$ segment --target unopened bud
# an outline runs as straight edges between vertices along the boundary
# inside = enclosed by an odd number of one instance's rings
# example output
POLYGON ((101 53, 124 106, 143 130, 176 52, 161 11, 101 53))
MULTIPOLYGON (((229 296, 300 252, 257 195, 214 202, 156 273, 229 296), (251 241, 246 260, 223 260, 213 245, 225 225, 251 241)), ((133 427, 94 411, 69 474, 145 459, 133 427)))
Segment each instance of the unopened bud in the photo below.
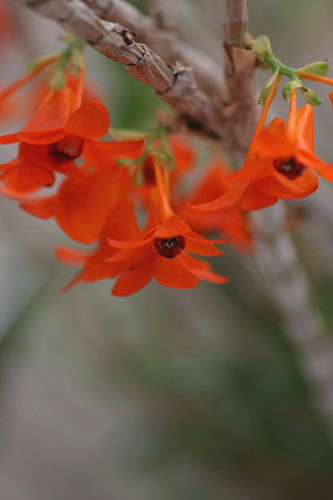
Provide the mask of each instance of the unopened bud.
POLYGON ((289 104, 291 97, 291 96, 294 90, 298 88, 302 88, 302 86, 303 86, 301 81, 297 79, 289 81, 287 84, 284 85, 283 90, 283 97, 289 104))
POLYGON ((304 98, 307 103, 312 105, 313 106, 317 106, 321 104, 323 102, 319 100, 317 92, 315 90, 304 87, 302 87, 302 93, 304 98))
POLYGON ((272 54, 272 50, 269 38, 265 35, 263 35, 251 41, 251 44, 253 49, 259 57, 262 57, 267 54, 272 54))

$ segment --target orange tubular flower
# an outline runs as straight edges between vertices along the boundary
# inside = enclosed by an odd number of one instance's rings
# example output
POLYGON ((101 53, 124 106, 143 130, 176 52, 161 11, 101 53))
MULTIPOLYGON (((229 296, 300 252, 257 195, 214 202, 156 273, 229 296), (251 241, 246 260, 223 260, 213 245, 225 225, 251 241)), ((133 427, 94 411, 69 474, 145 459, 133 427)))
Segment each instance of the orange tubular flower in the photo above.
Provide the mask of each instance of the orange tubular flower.
MULTIPOLYGON (((246 157, 244 167, 226 177, 227 181, 242 183, 244 191, 243 198, 240 203, 240 208, 244 210, 252 210, 264 208, 275 203, 280 198, 299 198, 307 196, 315 191, 318 186, 318 178, 315 171, 327 180, 333 181, 333 167, 327 164, 314 153, 314 113, 312 105, 305 105, 297 111, 296 106, 296 90, 292 94, 288 119, 286 123, 280 118, 275 118, 266 129, 263 129, 269 106, 274 96, 279 80, 277 79, 264 106, 255 134, 246 157)), ((202 212, 217 210, 223 208, 223 198, 197 207, 202 212)))
POLYGON ((20 132, 0 137, 0 143, 8 143, 20 141, 19 154, 18 158, 4 165, 0 166, 0 170, 5 171, 4 178, 14 168, 18 170, 17 177, 22 183, 21 189, 25 190, 25 186, 35 186, 52 185, 54 181, 54 171, 69 176, 80 175, 74 162, 81 154, 85 156, 93 163, 98 166, 101 155, 104 159, 106 154, 110 157, 117 157, 130 154, 136 156, 141 153, 143 146, 143 141, 116 142, 99 142, 93 138, 103 136, 109 129, 109 115, 103 103, 96 98, 83 97, 82 72, 78 78, 69 77, 67 86, 58 91, 51 89, 35 114, 20 132))
POLYGON ((243 168, 227 177, 233 182, 250 182, 240 206, 244 210, 263 208, 273 204, 280 198, 299 198, 307 196, 316 190, 318 186, 318 178, 314 170, 326 177, 331 175, 333 180, 333 169, 314 154, 314 114, 312 105, 307 105, 296 111, 296 92, 292 94, 289 116, 286 123, 280 118, 275 118, 267 128, 256 134, 250 148, 243 168))
POLYGON ((152 207, 150 213, 150 217, 145 230, 140 237, 131 241, 119 241, 112 238, 107 239, 113 249, 120 250, 107 260, 111 263, 117 263, 118 269, 115 275, 121 274, 112 291, 112 295, 121 296, 129 295, 141 289, 154 277, 160 285, 176 288, 191 288, 199 285, 199 278, 216 283, 225 283, 229 279, 211 271, 209 264, 191 256, 188 252, 206 256, 214 256, 223 254, 215 245, 226 240, 209 241, 193 231, 181 218, 174 214, 170 206, 161 169, 154 159, 157 191, 152 189, 152 207))

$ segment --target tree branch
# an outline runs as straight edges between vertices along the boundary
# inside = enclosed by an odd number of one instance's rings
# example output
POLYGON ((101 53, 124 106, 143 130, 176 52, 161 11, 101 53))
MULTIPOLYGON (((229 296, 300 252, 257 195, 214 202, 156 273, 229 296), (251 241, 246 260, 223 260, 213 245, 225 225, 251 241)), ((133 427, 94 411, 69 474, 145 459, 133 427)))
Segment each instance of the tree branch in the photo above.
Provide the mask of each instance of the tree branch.
POLYGON ((175 65, 176 61, 181 61, 183 65, 190 66, 193 70, 194 76, 200 89, 208 95, 218 104, 227 101, 227 96, 224 81, 223 74, 217 70, 216 63, 203 52, 182 41, 176 33, 170 29, 168 29, 152 17, 144 15, 136 8, 122 0, 83 0, 100 18, 107 21, 119 23, 127 26, 127 28, 137 33, 136 41, 147 45, 169 65, 175 65))
POLYGON ((85 38, 92 47, 108 57, 125 65, 127 72, 136 79, 152 87, 162 100, 176 109, 187 126, 194 131, 201 132, 207 136, 221 141, 227 149, 233 149, 235 146, 225 129, 226 125, 232 123, 230 116, 224 117, 221 108, 215 106, 209 98, 202 92, 198 88, 191 68, 183 66, 179 63, 172 67, 168 65, 146 45, 135 42, 134 37, 130 30, 118 24, 100 20, 96 14, 80 0, 16 0, 50 19, 55 21, 65 30, 75 35, 85 38))
POLYGON ((223 45, 225 64, 225 76, 230 102, 235 104, 231 107, 234 126, 232 132, 234 137, 233 143, 243 145, 239 149, 242 151, 246 150, 250 142, 258 118, 257 89, 255 77, 256 67, 256 56, 253 50, 244 49, 244 38, 247 21, 247 0, 222 0, 222 27, 223 45))

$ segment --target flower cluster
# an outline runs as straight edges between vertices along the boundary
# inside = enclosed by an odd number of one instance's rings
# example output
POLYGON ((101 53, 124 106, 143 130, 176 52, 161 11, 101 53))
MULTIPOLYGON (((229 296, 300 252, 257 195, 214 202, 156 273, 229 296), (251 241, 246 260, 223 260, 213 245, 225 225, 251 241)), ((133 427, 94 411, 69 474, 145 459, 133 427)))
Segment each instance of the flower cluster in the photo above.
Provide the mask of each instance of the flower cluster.
POLYGON ((223 216, 197 214, 190 209, 188 203, 205 202, 230 191, 230 184, 224 181, 227 167, 221 159, 216 159, 199 181, 194 192, 186 195, 180 190, 181 180, 192 168, 196 160, 193 148, 186 137, 168 133, 164 128, 158 128, 142 135, 136 140, 115 140, 116 133, 110 129, 109 115, 104 105, 84 84, 84 66, 76 46, 71 44, 65 53, 38 61, 30 72, 0 94, 0 104, 13 95, 23 86, 39 75, 41 80, 31 99, 39 104, 20 130, 0 137, 0 144, 18 143, 17 157, 0 166, 1 193, 20 202, 21 209, 42 219, 54 219, 67 236, 84 245, 95 245, 95 249, 57 248, 56 255, 59 260, 68 264, 80 265, 81 269, 66 289, 80 281, 88 282, 116 278, 112 293, 118 296, 129 295, 141 289, 153 278, 162 285, 177 288, 191 288, 199 284, 199 279, 221 284, 229 280, 213 271, 208 261, 197 257, 220 256, 222 252, 216 245, 230 238, 242 249, 249 248, 251 243, 245 215, 237 206, 228 208, 223 216), (203 235, 213 231, 222 238, 210 241, 203 235))
MULTIPOLYGON (((220 256, 222 252, 216 245, 229 240, 239 249, 249 250, 252 243, 246 211, 261 209, 271 205, 281 198, 302 198, 314 192, 318 186, 318 174, 328 180, 333 180, 333 166, 320 159, 314 152, 314 112, 311 103, 297 109, 298 80, 294 80, 287 97, 290 102, 289 119, 275 118, 265 127, 268 111, 279 86, 284 69, 275 71, 265 90, 263 110, 243 165, 238 171, 232 171, 223 157, 215 156, 209 163, 192 190, 184 190, 183 178, 192 170, 196 160, 193 147, 185 136, 172 134, 163 126, 137 135, 111 130, 108 112, 104 105, 85 84, 85 70, 81 40, 69 38, 69 46, 63 53, 36 61, 28 74, 0 93, 0 108, 25 85, 38 77, 40 81, 30 99, 36 106, 20 130, 0 137, 0 144, 18 143, 17 157, 0 166, 0 190, 3 195, 17 200, 26 212, 43 219, 53 218, 64 233, 76 242, 95 247, 86 249, 59 247, 56 251, 57 258, 67 264, 80 266, 80 270, 65 289, 79 282, 92 282, 104 279, 116 279, 111 293, 117 296, 125 296, 140 290, 154 277, 160 285, 176 288, 193 288, 202 280, 224 284, 228 278, 214 272, 205 257, 220 256), (210 233, 216 233, 219 239, 206 239, 210 233)), ((321 79, 303 71, 297 77, 321 79)))

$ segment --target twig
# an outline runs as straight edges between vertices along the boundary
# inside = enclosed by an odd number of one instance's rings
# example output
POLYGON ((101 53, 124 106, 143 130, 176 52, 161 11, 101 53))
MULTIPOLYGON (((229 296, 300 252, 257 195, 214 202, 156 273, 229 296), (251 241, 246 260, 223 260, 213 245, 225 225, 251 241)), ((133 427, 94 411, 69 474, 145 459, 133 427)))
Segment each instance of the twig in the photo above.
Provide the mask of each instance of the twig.
POLYGON ((183 65, 190 66, 193 70, 194 76, 200 89, 208 95, 212 96, 216 103, 226 102, 227 98, 222 71, 219 73, 215 61, 209 58, 206 54, 181 40, 177 34, 155 18, 144 15, 136 8, 122 0, 82 0, 102 19, 128 26, 127 28, 137 33, 136 40, 138 42, 146 44, 169 65, 175 65, 176 61, 181 61, 183 65))

